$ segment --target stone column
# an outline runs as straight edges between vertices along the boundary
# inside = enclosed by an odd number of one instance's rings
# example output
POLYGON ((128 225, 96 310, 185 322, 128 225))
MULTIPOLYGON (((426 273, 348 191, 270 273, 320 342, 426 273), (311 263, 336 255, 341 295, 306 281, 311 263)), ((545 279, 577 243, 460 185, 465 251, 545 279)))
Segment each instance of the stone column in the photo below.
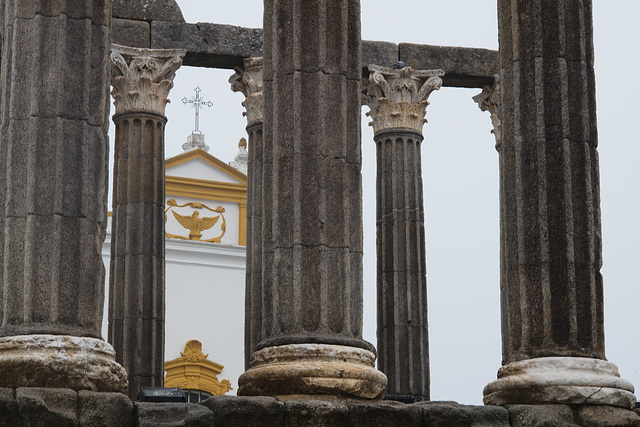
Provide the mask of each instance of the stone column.
POLYGON ((369 65, 370 77, 363 87, 367 87, 365 101, 371 110, 367 115, 372 116, 377 153, 376 214, 377 269, 377 304, 378 366, 388 379, 387 395, 411 395, 417 400, 429 400, 429 366, 424 212, 420 146, 423 139, 422 131, 429 95, 442 86, 443 70, 423 71, 409 68, 395 69, 369 65))
POLYGON ((261 309, 250 368, 240 377, 238 395, 280 395, 293 394, 348 395, 366 398, 380 398, 386 385, 386 377, 374 368, 375 356, 373 346, 362 339, 362 204, 360 124, 361 47, 360 32, 360 2, 356 0, 332 0, 304 1, 264 0, 264 137, 262 159, 262 207, 249 200, 254 213, 260 209, 262 234, 261 309))
POLYGON ((111 56, 113 95, 116 112, 113 118, 116 126, 113 198, 112 243, 109 291, 109 340, 115 347, 117 360, 125 367, 129 376, 129 397, 135 400, 141 386, 162 387, 164 372, 165 269, 164 256, 165 219, 164 214, 165 193, 164 128, 167 120, 164 115, 168 94, 173 85, 176 70, 180 67, 185 51, 140 49, 114 45, 111 56))
POLYGON ((107 207, 109 83, 108 60, 110 40, 111 2, 99 0, 56 3, 53 8, 48 1, 4 0, 0 20, 2 34, 0 132, 0 283, 0 387, 46 387, 112 391, 125 391, 127 386, 126 373, 115 361, 113 348, 101 339, 104 292, 104 268, 100 254, 105 235, 107 207))
POLYGON ((584 1, 498 0, 500 34, 502 139, 500 148, 501 242, 501 285, 503 364, 496 381, 485 387, 483 400, 488 404, 526 403, 531 404, 604 404, 629 407, 635 402, 632 384, 620 379, 616 367, 605 359, 603 316, 603 296, 599 183, 593 54, 591 1, 584 1))
POLYGON ((247 182, 247 198, 249 202, 246 207, 247 222, 246 245, 246 253, 245 324, 245 369, 249 369, 251 355, 260 341, 262 326, 262 295, 261 291, 262 277, 262 228, 263 158, 263 57, 257 58, 248 58, 244 60, 244 70, 237 69, 229 80, 233 92, 242 92, 245 96, 245 101, 241 104, 246 108, 247 125, 246 129, 249 139, 247 182))

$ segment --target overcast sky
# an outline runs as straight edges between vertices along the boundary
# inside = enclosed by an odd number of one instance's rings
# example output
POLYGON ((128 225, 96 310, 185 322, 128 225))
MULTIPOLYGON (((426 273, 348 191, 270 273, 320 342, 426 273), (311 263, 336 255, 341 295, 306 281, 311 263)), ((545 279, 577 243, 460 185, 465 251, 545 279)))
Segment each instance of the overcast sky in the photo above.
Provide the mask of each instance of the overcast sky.
MULTIPOLYGON (((480 111, 471 99, 479 90, 443 88, 431 96, 424 129, 423 166, 427 248, 431 382, 431 400, 455 400, 461 403, 481 404, 483 387, 495 378, 501 363, 499 308, 498 154, 495 150, 489 114, 480 111)), ((640 343, 636 331, 640 324, 640 228, 639 224, 640 140, 638 134, 640 87, 636 74, 640 67, 637 44, 640 39, 640 1, 626 1, 623 7, 611 7, 611 2, 594 0, 599 137, 600 147, 604 249, 605 319, 608 359, 619 366, 623 377, 640 387, 640 343)), ((497 49, 496 0, 422 1, 398 0, 392 1, 362 0, 362 38, 372 40, 497 49)), ((215 104, 202 113, 201 126, 212 154, 226 162, 232 161, 240 138, 246 136, 241 94, 231 92, 228 81, 231 71, 184 67, 178 72, 167 109, 166 148, 167 157, 179 154, 188 134, 193 130, 193 110, 179 102, 184 97, 191 97, 196 84, 202 89, 201 95, 215 104)), ((368 117, 362 117, 365 254, 365 339, 375 344, 375 149, 368 117)), ((178 0, 187 22, 210 22, 262 28, 262 0, 245 0, 240 3, 218 1, 178 0)))

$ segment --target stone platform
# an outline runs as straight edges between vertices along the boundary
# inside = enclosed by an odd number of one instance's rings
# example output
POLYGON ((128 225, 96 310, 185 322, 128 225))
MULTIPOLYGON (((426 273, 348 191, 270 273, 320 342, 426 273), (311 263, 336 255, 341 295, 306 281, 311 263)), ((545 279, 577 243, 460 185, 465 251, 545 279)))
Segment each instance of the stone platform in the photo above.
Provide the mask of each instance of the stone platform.
POLYGON ((385 401, 375 402, 352 399, 339 399, 313 400, 297 397, 288 398, 217 396, 198 404, 176 403, 132 403, 125 395, 116 393, 99 393, 66 389, 22 388, 14 389, 0 389, 0 426, 116 426, 120 427, 177 426, 338 426, 505 427, 569 427, 640 426, 640 415, 633 411, 607 406, 582 405, 511 405, 506 407, 461 405, 454 402, 424 402, 409 404, 385 401))

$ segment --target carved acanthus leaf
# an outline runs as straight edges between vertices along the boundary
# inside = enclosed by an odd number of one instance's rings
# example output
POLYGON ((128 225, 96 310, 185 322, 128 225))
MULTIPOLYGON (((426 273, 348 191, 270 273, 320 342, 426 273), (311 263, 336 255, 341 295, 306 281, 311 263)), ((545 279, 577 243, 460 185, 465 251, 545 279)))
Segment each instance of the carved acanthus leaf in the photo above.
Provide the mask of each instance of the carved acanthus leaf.
POLYGON ((370 76, 368 81, 363 81, 363 103, 367 104, 372 110, 366 114, 374 120, 370 123, 374 128, 374 132, 396 128, 407 128, 421 133, 425 120, 426 108, 429 104, 427 100, 431 93, 441 87, 444 70, 414 70, 410 67, 405 67, 401 69, 394 69, 373 65, 369 65, 370 76))
POLYGON ((491 132, 495 135, 496 143, 495 149, 499 151, 501 147, 501 140, 502 136, 501 129, 500 89, 499 76, 494 76, 494 82, 492 86, 484 86, 481 93, 473 97, 473 99, 478 105, 481 110, 489 112, 493 127, 491 132))
POLYGON ((113 44, 111 53, 112 69, 112 93, 116 110, 116 114, 120 113, 140 111, 152 111, 159 114, 164 115, 166 105, 169 101, 167 97, 170 90, 173 86, 173 81, 175 73, 180 66, 186 51, 173 49, 149 49, 133 48, 113 44))
POLYGON ((263 102, 262 98, 263 84, 262 70, 263 68, 263 57, 258 57, 254 58, 246 58, 244 61, 244 70, 236 68, 234 73, 229 80, 233 92, 242 92, 245 96, 245 100, 242 104, 246 111, 242 114, 247 117, 247 122, 250 123, 263 120, 263 102))

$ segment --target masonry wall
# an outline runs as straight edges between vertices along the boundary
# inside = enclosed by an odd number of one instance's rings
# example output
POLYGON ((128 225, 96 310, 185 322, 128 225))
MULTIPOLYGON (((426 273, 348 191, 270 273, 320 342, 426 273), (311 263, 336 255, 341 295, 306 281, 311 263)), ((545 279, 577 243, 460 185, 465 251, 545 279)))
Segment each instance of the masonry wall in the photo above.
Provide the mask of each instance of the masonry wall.
POLYGON ((22 388, 17 390, 0 388, 0 426, 120 426, 124 427, 169 426, 269 426, 273 427, 314 426, 366 426, 479 427, 576 426, 585 427, 608 426, 630 427, 640 425, 640 417, 636 412, 607 406, 528 405, 513 405, 508 407, 460 405, 454 402, 422 402, 408 405, 396 402, 365 402, 351 399, 337 400, 279 400, 268 397, 240 397, 226 396, 212 397, 201 404, 163 403, 132 403, 125 395, 114 393, 75 392, 67 389, 22 388))

